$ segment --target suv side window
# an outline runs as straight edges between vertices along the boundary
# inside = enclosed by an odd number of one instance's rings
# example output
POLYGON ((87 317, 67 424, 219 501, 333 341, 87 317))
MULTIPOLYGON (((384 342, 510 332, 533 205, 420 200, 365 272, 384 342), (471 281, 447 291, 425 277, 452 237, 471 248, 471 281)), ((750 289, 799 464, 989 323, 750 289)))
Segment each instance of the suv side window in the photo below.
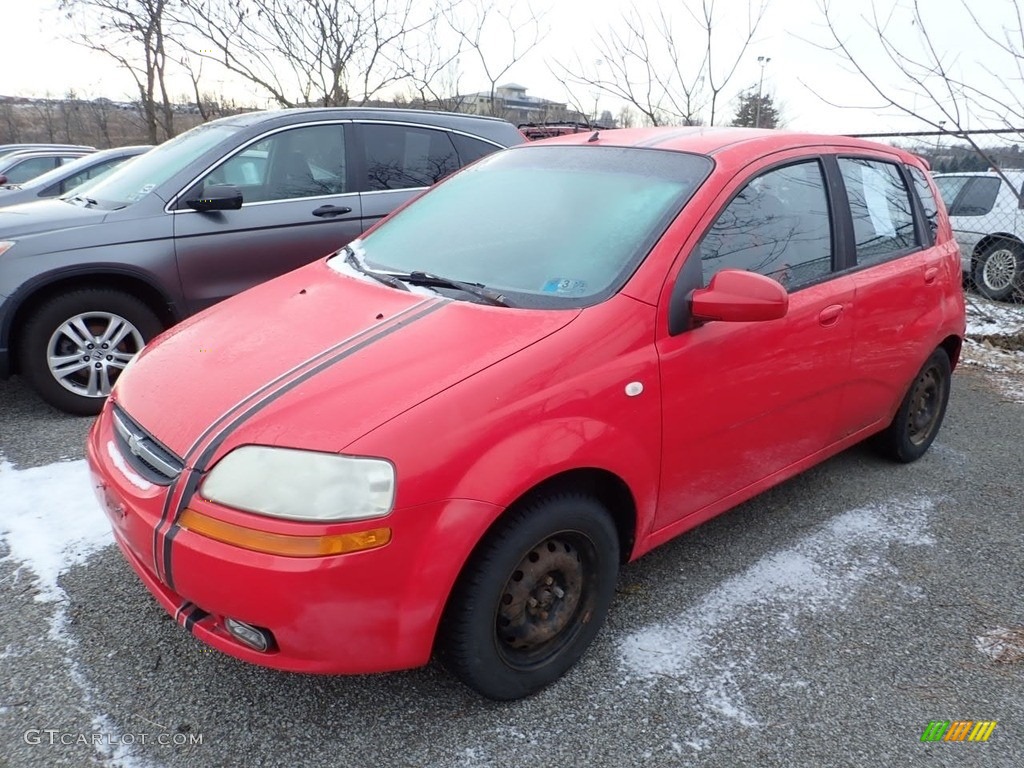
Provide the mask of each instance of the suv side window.
POLYGON ((458 156, 449 132, 409 126, 380 124, 365 124, 363 130, 368 190, 388 190, 414 188, 430 186, 460 168, 458 156))
POLYGON ((839 158, 838 162, 847 193, 853 220, 857 260, 859 265, 877 263, 917 245, 910 195, 898 167, 892 163, 861 158, 839 158))
POLYGON ((301 127, 275 133, 234 155, 209 173, 200 183, 204 186, 227 184, 237 186, 242 192, 244 202, 271 201, 340 194, 346 192, 348 187, 345 165, 345 136, 343 127, 339 123, 301 127))
POLYGON ((700 249, 705 286, 715 273, 724 268, 737 268, 765 275, 792 289, 817 281, 831 273, 833 261, 832 228, 824 179, 819 161, 811 160, 777 168, 753 179, 733 199, 718 217, 701 242, 700 249))
POLYGON ((949 211, 949 216, 982 216, 992 211, 998 195, 1002 179, 995 177, 973 177, 953 202, 949 211))
POLYGON ((485 156, 501 149, 501 147, 495 145, 481 140, 464 135, 455 133, 451 135, 456 147, 462 165, 467 165, 485 156))
POLYGON ((929 232, 929 243, 934 242, 938 226, 938 205, 924 172, 913 166, 906 166, 910 174, 914 188, 922 205, 929 232))

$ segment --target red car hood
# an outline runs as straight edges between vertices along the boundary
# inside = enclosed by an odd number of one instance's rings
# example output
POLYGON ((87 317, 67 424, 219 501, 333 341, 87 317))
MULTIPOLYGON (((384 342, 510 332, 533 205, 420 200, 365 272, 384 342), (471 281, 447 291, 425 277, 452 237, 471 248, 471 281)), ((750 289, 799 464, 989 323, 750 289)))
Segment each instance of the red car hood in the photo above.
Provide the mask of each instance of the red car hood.
POLYGON ((339 274, 320 261, 236 296, 180 324, 146 347, 115 387, 113 400, 146 430, 193 467, 202 453, 204 469, 235 445, 255 443, 337 452, 374 428, 441 391, 562 328, 578 316, 578 310, 544 311, 495 307, 406 292, 339 274))

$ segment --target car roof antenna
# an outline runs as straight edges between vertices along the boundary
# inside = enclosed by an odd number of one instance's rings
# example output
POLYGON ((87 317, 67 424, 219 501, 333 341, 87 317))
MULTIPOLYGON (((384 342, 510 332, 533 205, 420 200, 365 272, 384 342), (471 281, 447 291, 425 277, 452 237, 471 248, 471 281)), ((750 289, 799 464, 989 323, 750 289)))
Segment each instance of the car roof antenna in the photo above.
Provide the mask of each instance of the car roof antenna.
POLYGON ((589 137, 587 141, 588 143, 597 141, 599 138, 599 131, 595 130, 593 134, 589 137))

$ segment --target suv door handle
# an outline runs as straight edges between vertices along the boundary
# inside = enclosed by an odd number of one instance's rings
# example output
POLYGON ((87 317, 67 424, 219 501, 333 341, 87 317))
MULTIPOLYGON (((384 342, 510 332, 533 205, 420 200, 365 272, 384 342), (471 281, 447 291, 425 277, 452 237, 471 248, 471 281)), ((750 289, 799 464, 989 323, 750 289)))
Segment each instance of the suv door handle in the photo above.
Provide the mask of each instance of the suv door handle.
POLYGON ((924 280, 926 284, 930 284, 934 283, 939 273, 939 267, 930 267, 925 270, 924 276, 924 280))
POLYGON ((353 210, 350 207, 338 206, 328 204, 317 208, 311 213, 315 216, 328 218, 349 213, 353 210))
POLYGON ((820 325, 827 327, 836 324, 839 320, 844 308, 843 305, 829 305, 819 313, 818 319, 820 325))

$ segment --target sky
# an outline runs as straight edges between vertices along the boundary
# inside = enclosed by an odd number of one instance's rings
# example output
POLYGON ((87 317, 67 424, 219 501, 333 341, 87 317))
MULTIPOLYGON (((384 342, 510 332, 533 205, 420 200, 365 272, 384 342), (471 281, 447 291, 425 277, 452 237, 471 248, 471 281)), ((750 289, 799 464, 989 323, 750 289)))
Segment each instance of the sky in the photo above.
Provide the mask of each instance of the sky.
MULTIPOLYGON (((781 109, 785 127, 796 130, 833 133, 928 129, 927 125, 878 106, 878 97, 833 53, 815 47, 809 40, 827 41, 818 0, 772 0, 757 36, 742 58, 724 94, 717 123, 729 118, 735 109, 734 97, 741 89, 756 88, 763 73, 763 88, 781 109), (816 93, 845 107, 827 105, 816 93), (770 59, 762 69, 757 57, 770 59)), ((0 95, 62 95, 70 88, 89 96, 105 96, 117 100, 131 98, 132 82, 110 58, 67 41, 76 28, 56 11, 57 0, 0 0, 5 64, 0 70, 0 95)), ((573 67, 578 61, 602 71, 594 41, 620 20, 626 3, 612 5, 595 0, 561 0, 548 5, 542 21, 548 33, 540 45, 518 61, 501 81, 524 84, 531 95, 566 101, 566 88, 553 73, 559 62, 573 67)), ((936 46, 950 66, 971 74, 984 88, 1012 86, 983 68, 993 46, 976 33, 957 0, 927 0, 923 5, 936 46)), ((872 5, 864 0, 840 3, 832 0, 845 40, 886 87, 901 87, 864 20, 872 5)), ((716 0, 716 53, 723 62, 732 56, 748 9, 748 0, 716 0)), ((897 7, 889 24, 893 38, 905 52, 916 51, 918 33, 907 11, 913 0, 875 0, 882 11, 897 7)), ((267 106, 266 98, 228 76, 209 73, 210 90, 222 90, 240 101, 267 106)), ((994 30, 1014 20, 1012 0, 986 0, 974 9, 994 30)), ((486 90, 488 84, 478 64, 468 54, 462 58, 461 91, 486 90)), ((505 44, 491 16, 487 49, 494 60, 503 59, 505 44)), ((575 85, 571 94, 589 110, 593 108, 594 89, 575 85)), ((617 113, 623 103, 607 95, 598 95, 599 109, 617 113)), ((938 111, 907 93, 907 102, 939 120, 938 111)), ((642 13, 657 12, 659 0, 633 0, 642 13)), ((683 39, 681 48, 697 48, 702 43, 683 39)), ((188 82, 180 82, 180 93, 187 91, 188 82)), ((664 3, 665 7, 681 7, 681 3, 664 3)), ((979 115, 973 127, 984 127, 979 115)))

